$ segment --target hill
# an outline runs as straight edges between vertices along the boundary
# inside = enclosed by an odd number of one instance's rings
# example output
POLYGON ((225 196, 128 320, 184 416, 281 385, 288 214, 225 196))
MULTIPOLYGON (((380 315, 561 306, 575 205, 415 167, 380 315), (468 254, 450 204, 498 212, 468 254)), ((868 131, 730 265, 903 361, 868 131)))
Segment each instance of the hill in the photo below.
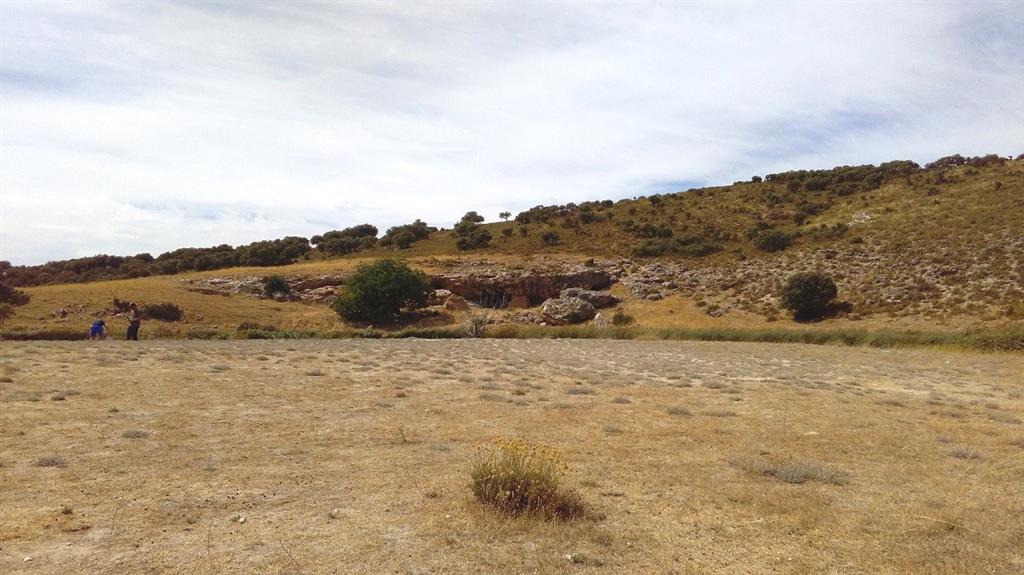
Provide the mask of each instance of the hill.
POLYGON ((818 268, 834 277, 847 312, 824 326, 849 323, 870 328, 951 329, 1021 322, 1024 311, 1024 158, 948 156, 922 167, 907 161, 770 175, 728 185, 632 199, 532 208, 507 222, 479 223, 472 216, 454 230, 433 229, 420 222, 390 230, 380 240, 370 224, 313 237, 314 248, 303 238, 285 238, 234 248, 228 246, 112 260, 107 256, 36 266, 4 266, 4 282, 24 286, 32 301, 18 309, 9 325, 25 330, 81 321, 106 309, 112 298, 176 302, 187 312, 185 323, 167 327, 174 333, 197 327, 227 329, 243 321, 264 322, 291 329, 336 329, 342 326, 326 306, 243 297, 216 297, 191 290, 189 282, 204 278, 258 278, 274 273, 300 278, 348 271, 361 261, 385 257, 406 259, 430 273, 497 274, 512 270, 586 265, 607 272, 616 280, 612 291, 624 299, 621 308, 645 325, 759 327, 789 323, 776 298, 784 278, 795 272, 818 268), (54 282, 114 278, 122 275, 145 277, 70 285, 54 282), (185 273, 161 275, 160 270, 185 269, 185 273), (248 267, 215 268, 241 263, 248 267))

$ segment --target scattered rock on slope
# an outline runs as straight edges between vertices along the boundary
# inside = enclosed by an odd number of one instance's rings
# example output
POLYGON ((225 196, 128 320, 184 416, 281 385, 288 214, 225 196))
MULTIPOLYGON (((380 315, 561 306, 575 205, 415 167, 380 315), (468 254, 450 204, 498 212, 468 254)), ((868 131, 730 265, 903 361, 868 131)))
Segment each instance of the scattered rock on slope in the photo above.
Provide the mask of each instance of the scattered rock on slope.
POLYGON ((596 311, 593 305, 586 301, 577 297, 551 298, 542 304, 541 314, 547 322, 557 325, 575 324, 586 321, 594 317, 596 311))

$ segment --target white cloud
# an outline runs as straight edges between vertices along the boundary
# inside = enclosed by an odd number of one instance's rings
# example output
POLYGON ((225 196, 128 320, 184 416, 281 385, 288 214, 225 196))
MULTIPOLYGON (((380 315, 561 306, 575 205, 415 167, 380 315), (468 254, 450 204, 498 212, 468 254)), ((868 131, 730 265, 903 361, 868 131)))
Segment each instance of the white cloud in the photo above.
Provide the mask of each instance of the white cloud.
POLYGON ((1024 135, 1024 11, 1019 4, 803 5, 477 4, 2 4, 2 242, 0 258, 23 264, 103 252, 124 254, 315 233, 368 221, 382 227, 420 219, 447 226, 471 208, 493 217, 502 209, 520 210, 536 204, 639 195, 673 182, 727 183, 756 173, 907 158, 923 162, 945 154, 1020 153, 1024 135))

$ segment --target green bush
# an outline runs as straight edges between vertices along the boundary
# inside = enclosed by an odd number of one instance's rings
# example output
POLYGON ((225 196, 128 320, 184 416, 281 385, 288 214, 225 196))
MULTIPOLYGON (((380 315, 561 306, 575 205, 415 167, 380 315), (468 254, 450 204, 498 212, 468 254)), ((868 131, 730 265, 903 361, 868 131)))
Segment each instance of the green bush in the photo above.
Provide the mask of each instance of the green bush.
POLYGON ((793 239, 791 235, 779 230, 767 230, 760 233, 754 237, 754 244, 758 249, 768 252, 774 252, 783 250, 791 245, 793 239))
POLYGON ((381 260, 371 264, 361 264, 351 279, 347 282, 341 295, 335 299, 332 307, 344 320, 374 323, 374 324, 394 322, 402 308, 415 308, 424 307, 432 290, 429 280, 422 272, 413 270, 403 263, 391 260, 381 260))
POLYGON ((144 304, 140 309, 141 314, 144 318, 170 322, 182 320, 183 315, 183 310, 178 306, 170 302, 165 302, 156 304, 144 304))
POLYGON ((803 320, 818 318, 824 315, 828 310, 831 302, 837 295, 837 288, 832 278, 825 274, 818 272, 805 272, 792 275, 787 281, 781 293, 781 298, 784 306, 793 312, 795 318, 803 320))
POLYGON ((549 230, 541 234, 541 239, 544 245, 549 246, 557 245, 560 241, 560 236, 557 231, 549 230))
POLYGON ((263 290, 265 295, 269 297, 279 292, 287 294, 290 293, 290 287, 286 280, 281 275, 274 275, 266 278, 263 283, 263 290))
POLYGON ((612 317, 612 324, 619 327, 631 325, 635 322, 635 318, 631 315, 624 312, 620 311, 615 312, 612 317))

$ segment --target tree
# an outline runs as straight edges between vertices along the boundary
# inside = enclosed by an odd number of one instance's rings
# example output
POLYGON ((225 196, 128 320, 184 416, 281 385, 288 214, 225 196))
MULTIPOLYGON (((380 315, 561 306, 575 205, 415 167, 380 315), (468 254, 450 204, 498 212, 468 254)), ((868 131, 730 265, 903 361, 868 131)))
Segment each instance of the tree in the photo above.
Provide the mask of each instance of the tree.
POLYGON ((461 218, 461 222, 481 223, 485 221, 485 218, 477 213, 476 211, 469 211, 461 218))
POLYGON ((807 320, 819 318, 826 314, 832 301, 837 295, 837 287, 832 278, 822 272, 804 272, 792 275, 787 281, 781 293, 781 298, 784 306, 792 312, 796 320, 807 320))
POLYGON ((511 212, 507 211, 504 211, 499 213, 499 217, 507 222, 508 220, 511 216, 511 212))
POLYGON ((461 250, 468 250, 487 246, 492 238, 490 233, 478 224, 484 220, 477 212, 471 211, 464 215, 460 222, 454 226, 453 232, 457 238, 456 246, 461 250))
POLYGON ((361 264, 350 280, 345 284, 343 292, 334 300, 332 307, 343 319, 377 324, 393 322, 403 308, 417 308, 424 307, 432 290, 430 282, 422 272, 413 270, 403 263, 392 260, 381 260, 371 264, 361 264))

